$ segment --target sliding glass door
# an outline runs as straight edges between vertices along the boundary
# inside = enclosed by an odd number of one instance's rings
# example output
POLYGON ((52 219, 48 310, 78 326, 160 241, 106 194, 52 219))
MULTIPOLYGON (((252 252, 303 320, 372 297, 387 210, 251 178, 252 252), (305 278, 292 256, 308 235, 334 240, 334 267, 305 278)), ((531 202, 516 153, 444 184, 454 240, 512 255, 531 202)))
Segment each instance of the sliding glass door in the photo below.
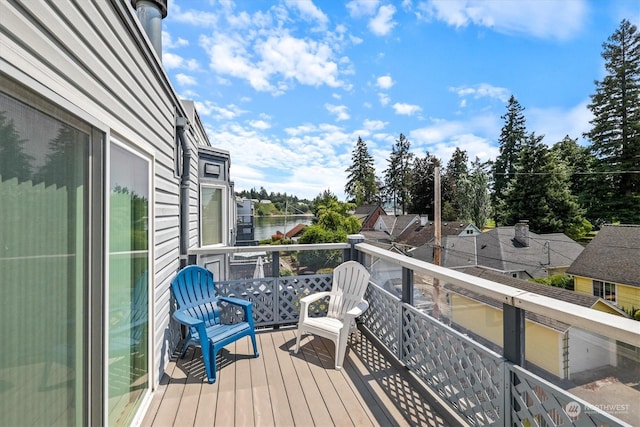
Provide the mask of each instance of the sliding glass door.
POLYGON ((108 425, 129 425, 149 387, 149 236, 150 160, 123 145, 112 141, 110 151, 109 234, 109 250, 108 271, 109 283, 107 320, 108 324, 108 425))

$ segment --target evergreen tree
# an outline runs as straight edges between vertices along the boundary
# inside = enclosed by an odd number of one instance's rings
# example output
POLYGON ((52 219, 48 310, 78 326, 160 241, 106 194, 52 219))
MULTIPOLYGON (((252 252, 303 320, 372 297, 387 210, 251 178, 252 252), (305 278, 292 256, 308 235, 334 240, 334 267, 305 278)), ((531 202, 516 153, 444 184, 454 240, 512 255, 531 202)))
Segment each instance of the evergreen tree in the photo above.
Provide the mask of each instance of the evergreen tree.
POLYGON ((476 157, 475 161, 471 165, 471 171, 465 176, 460 177, 458 181, 458 204, 461 208, 459 219, 464 219, 469 220, 477 227, 482 230, 490 217, 491 211, 491 203, 489 191, 489 176, 487 171, 489 164, 483 163, 476 157))
POLYGON ((378 190, 375 174, 374 161, 368 150, 366 143, 359 136, 352 154, 352 165, 346 171, 348 174, 348 181, 345 187, 345 193, 352 198, 357 207, 365 204, 377 202, 378 190))
POLYGON ((389 166, 384 172, 385 192, 388 200, 392 200, 395 214, 398 204, 401 208, 402 214, 405 214, 407 206, 410 202, 409 188, 413 158, 413 154, 409 152, 410 146, 410 141, 401 133, 393 148, 388 162, 389 166))
POLYGON ((460 214, 462 209, 458 195, 459 189, 459 184, 461 180, 467 177, 468 173, 468 155, 466 151, 456 148, 451 157, 447 165, 445 172, 442 177, 442 189, 443 219, 451 221, 461 218, 460 214), (449 208, 451 213, 444 214, 449 208), (445 207, 450 206, 450 208, 445 207))
POLYGON ((599 183, 601 176, 593 174, 593 170, 595 161, 595 156, 591 153, 589 148, 579 145, 577 139, 572 139, 567 135, 563 139, 552 146, 551 150, 558 159, 563 162, 567 169, 570 177, 570 190, 572 194, 578 197, 579 205, 585 210, 587 218, 593 220, 594 218, 589 215, 597 202, 593 196, 599 183))
POLYGON ((567 168, 542 141, 543 137, 531 133, 521 147, 518 159, 515 165, 516 173, 512 179, 505 194, 505 224, 514 224, 520 220, 528 219, 532 231, 539 233, 563 232, 583 222, 582 212, 577 202, 577 198, 571 194, 569 175, 567 168))
POLYGON ((435 167, 441 164, 440 160, 435 156, 431 155, 427 152, 424 157, 415 159, 411 175, 411 180, 409 188, 409 194, 410 202, 408 206, 408 212, 415 214, 425 214, 430 218, 434 218, 434 179, 435 167))
POLYGON ((602 56, 605 60, 605 67, 608 73, 603 80, 595 82, 596 88, 595 94, 591 95, 591 102, 588 106, 594 116, 591 122, 593 128, 584 135, 591 141, 591 150, 596 156, 595 171, 601 175, 599 183, 592 197, 598 202, 589 213, 590 217, 600 218, 606 221, 620 221, 624 223, 640 223, 640 176, 637 172, 640 168, 640 34, 635 26, 625 19, 603 45, 602 56))
POLYGON ((496 225, 503 225, 506 223, 505 218, 506 214, 504 201, 509 183, 514 177, 519 149, 526 137, 526 131, 525 118, 523 114, 524 109, 512 94, 508 101, 507 109, 507 113, 501 117, 505 122, 501 130, 501 134, 499 140, 499 154, 495 160, 493 168, 493 184, 492 203, 496 225))
POLYGON ((26 181, 32 178, 32 162, 35 159, 24 151, 24 144, 28 141, 25 139, 21 139, 20 135, 14 124, 13 120, 6 118, 5 112, 0 111, 0 177, 5 180, 16 178, 21 182, 26 181))

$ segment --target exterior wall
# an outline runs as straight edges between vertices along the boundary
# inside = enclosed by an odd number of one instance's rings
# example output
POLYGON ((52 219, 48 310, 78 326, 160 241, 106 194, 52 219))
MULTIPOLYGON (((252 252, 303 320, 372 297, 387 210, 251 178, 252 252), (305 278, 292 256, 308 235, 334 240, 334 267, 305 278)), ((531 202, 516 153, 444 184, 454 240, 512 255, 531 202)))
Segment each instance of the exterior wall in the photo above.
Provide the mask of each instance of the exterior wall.
MULTIPOLYGON (((640 288, 632 286, 616 283, 616 291, 617 305, 625 309, 629 309, 632 307, 640 308, 640 288)), ((581 293, 591 295, 593 294, 593 279, 581 276, 574 276, 574 290, 581 293)), ((609 308, 601 311, 611 312, 615 314, 620 314, 609 308)))
POLYGON ((615 343, 604 337, 582 330, 572 327, 569 331, 569 359, 570 357, 569 372, 570 376, 581 372, 605 366, 617 366, 616 348, 615 343))
MULTIPOLYGON (((451 292, 451 314, 453 322, 489 341, 498 346, 503 347, 503 319, 502 310, 451 292)), ((525 319, 525 356, 526 360, 559 377, 564 377, 562 362, 562 333, 525 319), (545 351, 539 351, 542 347, 545 351)))
POLYGON ((584 294, 591 295, 593 294, 592 279, 580 276, 574 276, 574 291, 584 294))
MULTIPOLYGON (((153 217, 150 221, 152 268, 150 275, 152 286, 153 363, 152 370, 154 385, 158 383, 179 336, 177 328, 170 329, 170 281, 179 267, 179 178, 175 172, 176 116, 187 116, 155 53, 148 44, 129 1, 68 2, 18 1, 0 3, 0 78, 9 78, 25 85, 57 105, 105 132, 108 140, 113 135, 153 158, 152 207, 153 217)), ((187 134, 192 152, 190 202, 190 245, 197 245, 198 222, 197 179, 197 145, 208 145, 201 125, 195 124, 187 134)), ((100 312, 98 308, 92 306, 91 311, 100 312)))

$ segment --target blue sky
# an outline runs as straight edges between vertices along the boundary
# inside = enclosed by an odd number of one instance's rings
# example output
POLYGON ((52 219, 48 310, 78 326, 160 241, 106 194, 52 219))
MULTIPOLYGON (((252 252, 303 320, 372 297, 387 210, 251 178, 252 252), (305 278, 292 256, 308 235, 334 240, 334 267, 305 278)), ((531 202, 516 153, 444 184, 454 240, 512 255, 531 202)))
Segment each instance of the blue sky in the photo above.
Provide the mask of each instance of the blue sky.
POLYGON ((578 139, 589 127, 591 115, 586 106, 595 89, 594 82, 606 75, 600 47, 625 18, 640 26, 640 2, 636 0, 447 0, 443 1, 333 0, 231 1, 209 0, 169 0, 169 12, 163 23, 163 63, 179 95, 194 100, 212 144, 231 153, 231 176, 238 190, 260 188, 312 199, 327 188, 344 201, 344 184, 357 136, 363 137, 374 159, 377 176, 382 176, 391 149, 401 132, 409 138, 412 152, 421 158, 428 152, 439 157, 445 166, 456 146, 467 151, 470 158, 494 159, 508 97, 513 94, 525 109, 527 129, 545 137, 544 142, 551 145, 567 135, 578 139))

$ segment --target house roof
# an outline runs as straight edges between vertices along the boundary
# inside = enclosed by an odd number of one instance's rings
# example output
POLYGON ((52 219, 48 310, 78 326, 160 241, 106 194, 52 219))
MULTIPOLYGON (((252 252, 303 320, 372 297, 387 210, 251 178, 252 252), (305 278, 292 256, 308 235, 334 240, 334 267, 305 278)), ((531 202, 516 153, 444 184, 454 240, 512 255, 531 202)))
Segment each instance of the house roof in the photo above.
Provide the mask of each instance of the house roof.
POLYGON ((285 235, 287 238, 291 238, 296 237, 302 233, 306 227, 306 225, 304 224, 296 224, 295 226, 288 231, 287 231, 285 235))
POLYGON ((390 235, 397 238, 401 234, 409 227, 413 225, 413 223, 419 224, 419 217, 416 215, 381 215, 378 219, 378 221, 382 221, 387 229, 390 235))
MULTIPOLYGON (((606 304, 613 307, 610 303, 600 298, 594 296, 578 293, 564 289, 541 284, 511 277, 479 267, 467 267, 458 269, 465 273, 526 291, 542 295, 561 301, 572 303, 583 307, 592 308, 599 302, 606 304)), ((450 290, 456 293, 486 304, 496 308, 502 308, 502 302, 496 299, 488 297, 455 285, 445 284, 445 288, 450 290)), ((563 332, 569 329, 571 325, 546 316, 531 312, 525 311, 525 317, 530 320, 558 331, 563 332)))
POLYGON ((367 216, 373 213, 378 208, 382 208, 378 205, 372 204, 370 205, 363 205, 356 208, 354 214, 357 215, 362 215, 367 216))
MULTIPOLYGON (((583 250, 583 246, 561 233, 541 234, 529 232, 529 246, 525 247, 515 240, 515 232, 513 227, 499 227, 475 236, 443 236, 441 245, 442 249, 441 265, 450 268, 470 266, 482 266, 504 272, 524 272, 531 277, 547 277, 549 268, 568 267, 583 250)), ((413 251, 414 257, 429 262, 433 262, 433 241, 413 251)))
MULTIPOLYGON (((434 222, 429 222, 423 226, 418 221, 416 224, 409 227, 400 234, 396 240, 398 242, 409 246, 418 247, 430 242, 434 237, 435 231, 434 222)), ((461 234, 470 224, 469 222, 457 221, 451 222, 441 222, 441 236, 456 236, 461 234)))
POLYGON ((538 234, 529 231, 529 246, 525 246, 515 240, 515 234, 514 227, 507 226, 505 227, 498 227, 476 236, 477 265, 484 266, 507 272, 515 272, 524 271, 531 277, 546 277, 548 268, 568 267, 579 255, 583 251, 584 247, 562 233, 538 234))
POLYGON ((367 243, 377 242, 381 242, 390 243, 392 239, 388 233, 384 231, 370 231, 364 230, 359 233, 364 236, 367 243))
POLYGON ((602 227, 593 239, 569 267, 566 273, 599 280, 640 287, 640 225, 630 225, 620 226, 608 225, 602 227))

